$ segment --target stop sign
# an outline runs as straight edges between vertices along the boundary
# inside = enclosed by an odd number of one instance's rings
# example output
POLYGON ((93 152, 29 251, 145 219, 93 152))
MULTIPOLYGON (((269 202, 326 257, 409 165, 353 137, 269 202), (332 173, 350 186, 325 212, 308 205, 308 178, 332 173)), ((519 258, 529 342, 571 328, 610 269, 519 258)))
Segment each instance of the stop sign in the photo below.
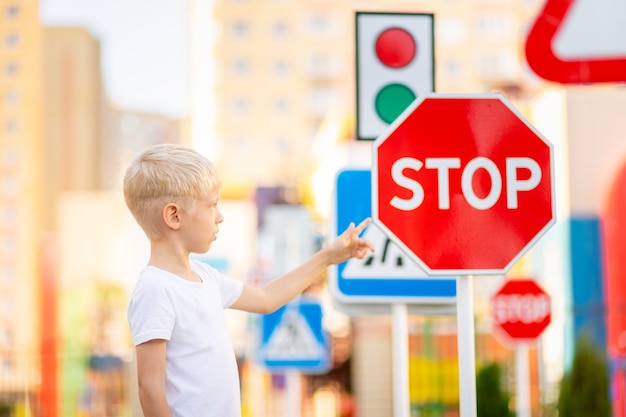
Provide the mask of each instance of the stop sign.
POLYGON ((493 318, 495 327, 513 340, 533 340, 540 336, 544 329, 551 323, 551 305, 549 295, 532 279, 517 279, 508 281, 493 295, 493 318))
POLYGON ((553 198, 553 160, 551 144, 500 94, 462 95, 426 94, 417 100, 374 142, 372 173, 372 216, 375 222, 410 256, 431 275, 469 274, 504 274, 555 221, 553 198))

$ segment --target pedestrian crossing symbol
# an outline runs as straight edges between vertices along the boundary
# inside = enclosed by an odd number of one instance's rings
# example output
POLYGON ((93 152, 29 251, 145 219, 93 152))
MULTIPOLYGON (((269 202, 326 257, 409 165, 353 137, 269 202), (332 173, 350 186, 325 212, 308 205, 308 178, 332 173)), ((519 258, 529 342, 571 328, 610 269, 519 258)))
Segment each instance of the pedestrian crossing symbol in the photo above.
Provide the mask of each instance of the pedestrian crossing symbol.
POLYGON ((272 313, 261 317, 261 343, 258 354, 260 360, 265 367, 272 370, 284 370, 291 369, 304 371, 310 373, 323 373, 329 369, 329 341, 322 327, 322 308, 318 302, 310 300, 297 300, 272 313))
POLYGON ((392 279, 408 279, 420 277, 426 278, 427 274, 394 243, 375 225, 370 225, 365 231, 363 237, 371 241, 377 250, 368 254, 365 258, 361 259, 354 258, 349 261, 343 270, 343 277, 346 279, 373 279, 382 277, 386 277, 392 279))

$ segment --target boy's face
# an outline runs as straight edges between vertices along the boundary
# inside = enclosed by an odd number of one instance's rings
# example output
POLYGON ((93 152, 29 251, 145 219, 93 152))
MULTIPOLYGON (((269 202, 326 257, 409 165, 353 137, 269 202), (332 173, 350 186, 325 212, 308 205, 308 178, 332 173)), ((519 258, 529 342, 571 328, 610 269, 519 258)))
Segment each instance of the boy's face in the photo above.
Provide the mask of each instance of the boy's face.
POLYGON ((219 191, 214 191, 207 196, 197 199, 192 206, 183 210, 184 215, 182 219, 180 232, 190 253, 204 253, 209 250, 212 243, 217 239, 216 235, 219 231, 219 225, 224 219, 218 208, 218 203, 220 195, 219 191))

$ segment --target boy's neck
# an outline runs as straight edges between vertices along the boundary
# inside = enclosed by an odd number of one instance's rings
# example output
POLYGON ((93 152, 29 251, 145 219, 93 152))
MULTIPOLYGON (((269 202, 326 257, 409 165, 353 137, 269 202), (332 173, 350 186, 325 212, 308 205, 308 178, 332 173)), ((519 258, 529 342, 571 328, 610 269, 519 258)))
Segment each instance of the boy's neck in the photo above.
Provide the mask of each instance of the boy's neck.
POLYGON ((164 242, 153 242, 151 244, 150 258, 148 264, 149 266, 153 266, 191 281, 200 281, 196 274, 192 271, 189 260, 189 253, 184 251, 179 248, 170 246, 164 242))

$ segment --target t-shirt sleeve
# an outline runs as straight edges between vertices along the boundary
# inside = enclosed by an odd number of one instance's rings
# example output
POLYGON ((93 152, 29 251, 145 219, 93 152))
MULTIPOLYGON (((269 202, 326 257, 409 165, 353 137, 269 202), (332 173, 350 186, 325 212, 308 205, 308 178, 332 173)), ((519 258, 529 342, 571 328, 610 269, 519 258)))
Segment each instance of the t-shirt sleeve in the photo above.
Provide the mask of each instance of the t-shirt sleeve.
POLYGON ((243 283, 230 277, 220 274, 221 281, 220 285, 222 294, 223 308, 227 308, 231 306, 240 296, 243 290, 243 283))
POLYGON ((208 274, 213 278, 220 291, 222 303, 222 307, 225 309, 231 306, 240 296, 243 290, 243 283, 233 278, 223 274, 214 268, 199 261, 196 263, 208 274))
POLYGON ((128 318, 134 345, 136 346, 149 340, 160 339, 170 340, 175 321, 175 313, 171 302, 164 287, 158 279, 144 278, 139 279, 130 300, 128 310, 128 318))

